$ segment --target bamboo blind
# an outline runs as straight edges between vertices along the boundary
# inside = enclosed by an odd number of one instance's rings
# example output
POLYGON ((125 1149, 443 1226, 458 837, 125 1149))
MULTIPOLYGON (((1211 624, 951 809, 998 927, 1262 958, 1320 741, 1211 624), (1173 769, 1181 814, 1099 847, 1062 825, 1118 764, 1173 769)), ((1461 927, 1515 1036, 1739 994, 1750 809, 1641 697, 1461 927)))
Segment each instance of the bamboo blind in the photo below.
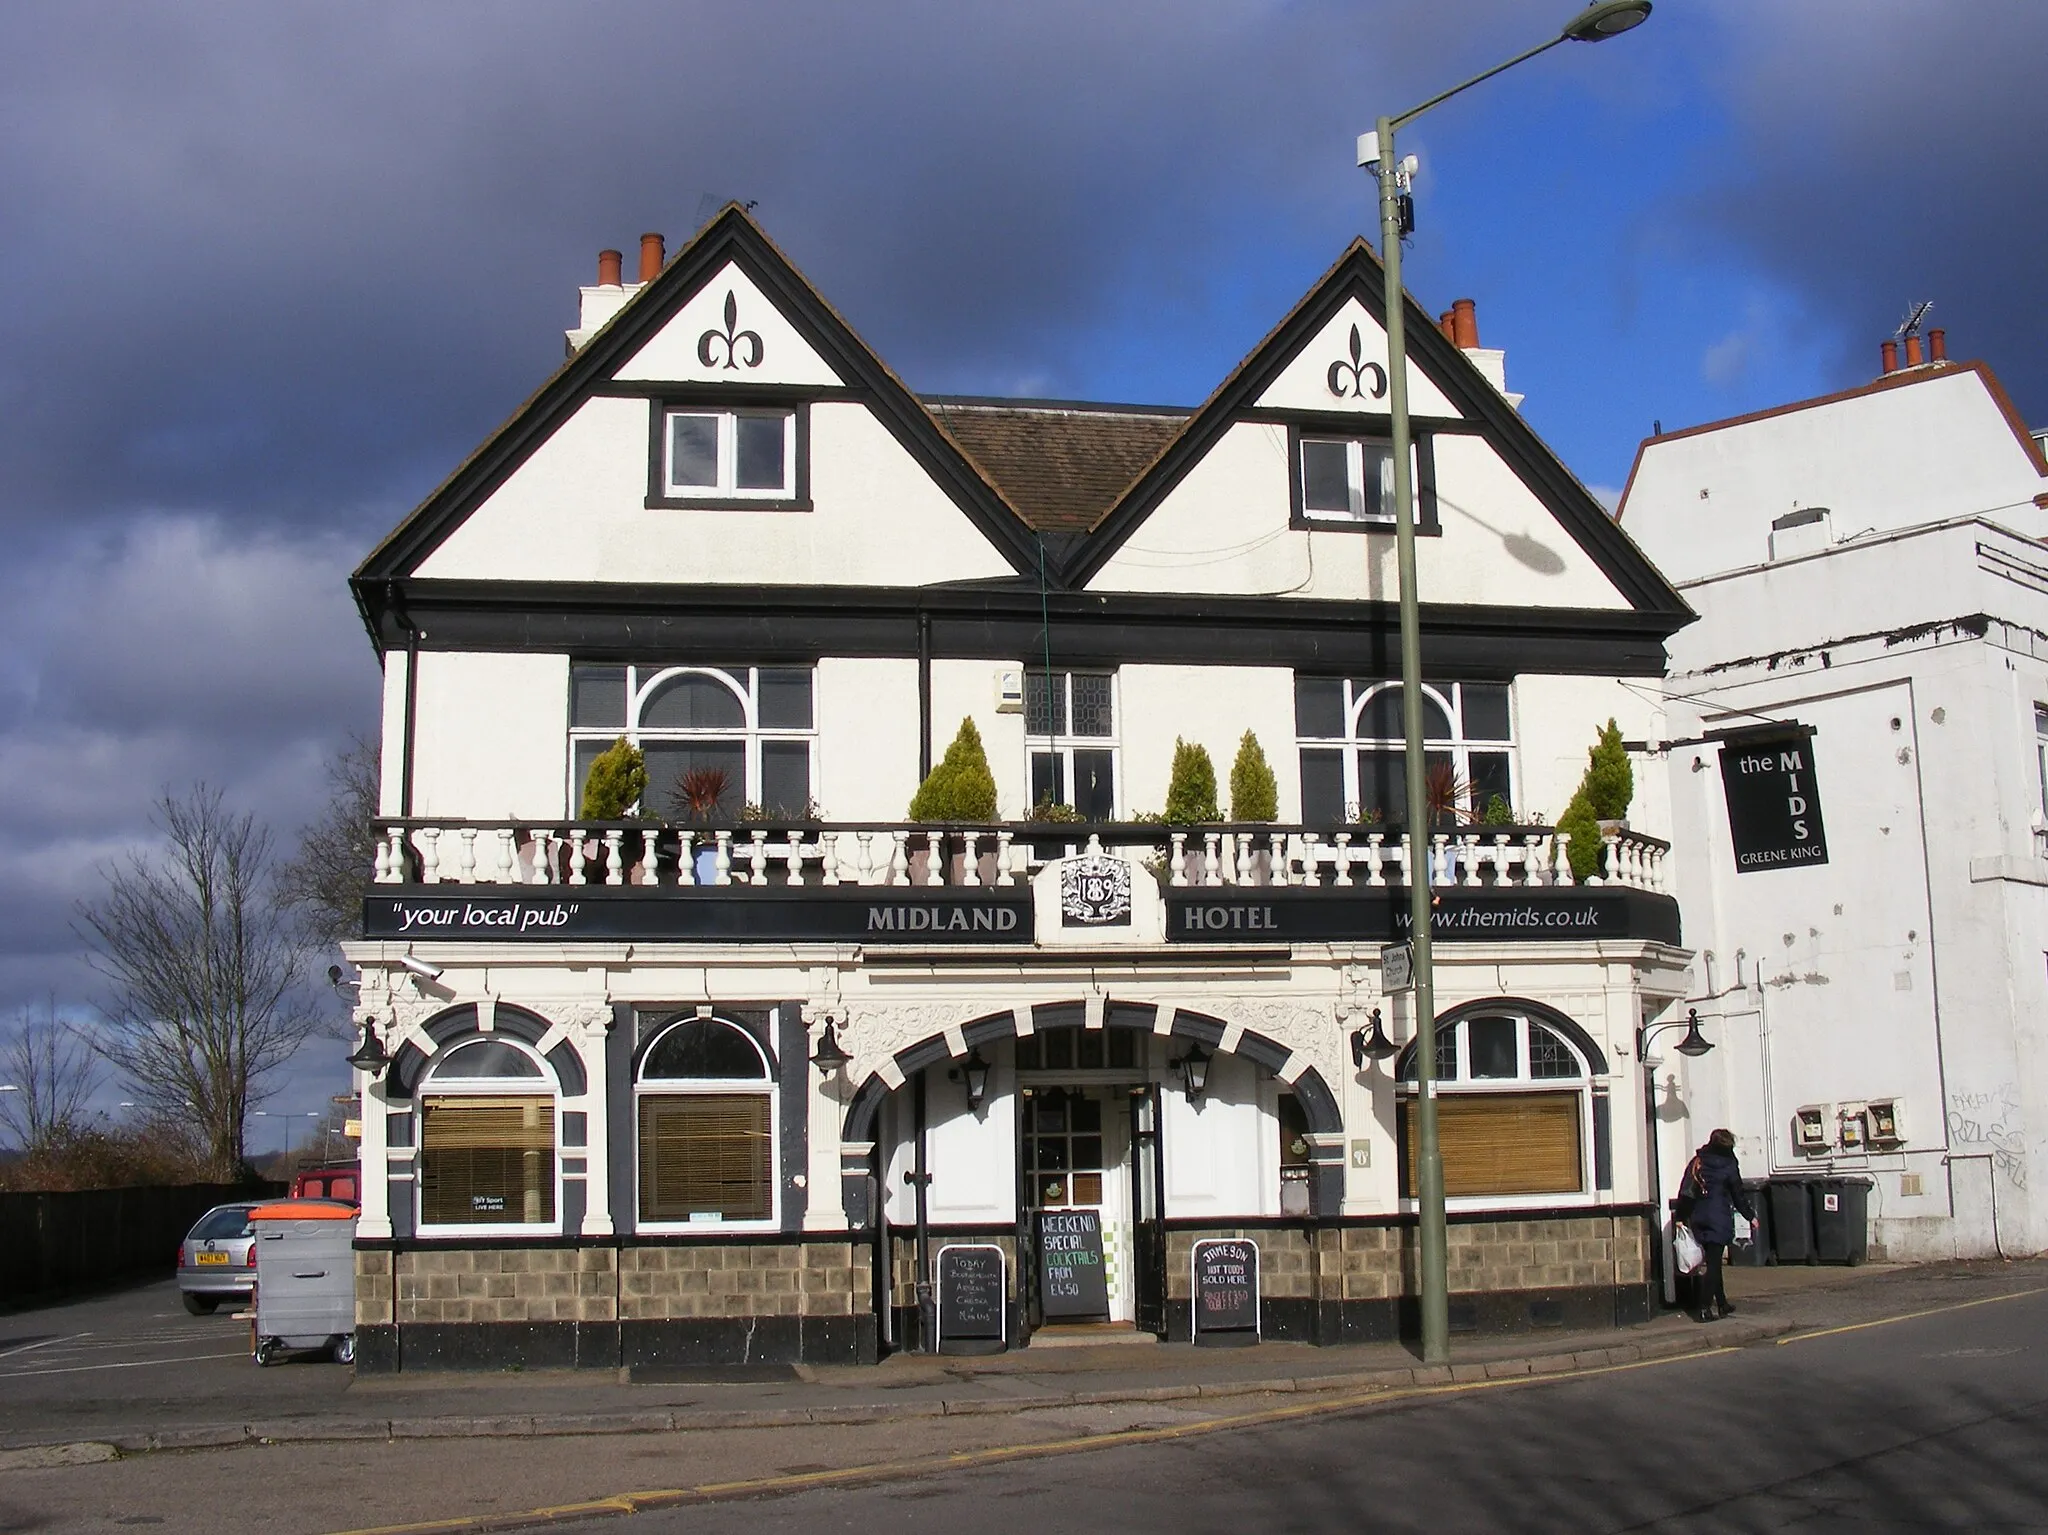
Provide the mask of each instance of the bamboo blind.
POLYGON ((642 1220, 681 1221, 714 1214, 726 1220, 766 1220, 772 1215, 772 1167, 771 1100, 765 1093, 645 1095, 639 1105, 640 1168, 640 1213, 642 1220))
MULTIPOLYGON (((1583 1188, 1580 1093, 1548 1091, 1519 1093, 1448 1093, 1438 1095, 1438 1129, 1446 1196, 1549 1194, 1579 1193, 1583 1188)), ((1411 1195, 1416 1185, 1417 1125, 1410 1101, 1402 1101, 1399 1112, 1403 1147, 1403 1195, 1411 1195)))
POLYGON ((554 1219, 554 1102, 546 1097, 482 1095, 425 1099, 420 1158, 422 1221, 429 1224, 545 1223, 554 1219))

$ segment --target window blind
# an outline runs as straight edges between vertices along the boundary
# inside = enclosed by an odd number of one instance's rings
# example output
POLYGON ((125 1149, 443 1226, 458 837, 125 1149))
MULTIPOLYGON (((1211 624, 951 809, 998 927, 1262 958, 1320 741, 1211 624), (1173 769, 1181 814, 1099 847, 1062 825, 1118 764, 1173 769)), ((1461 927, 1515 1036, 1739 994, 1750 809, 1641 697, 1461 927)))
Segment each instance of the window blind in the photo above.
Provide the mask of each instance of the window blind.
POLYGON ((551 1222, 555 1217, 554 1103, 551 1098, 516 1096, 467 1096, 459 1098, 429 1098, 424 1101, 420 1159, 421 1220, 425 1224, 531 1224, 551 1222))
MULTIPOLYGON (((1584 1189, 1579 1092, 1532 1092, 1528 1093, 1451 1093, 1438 1096, 1438 1128, 1446 1197, 1578 1193, 1584 1189)), ((1399 1106, 1400 1133, 1404 1149, 1401 1193, 1408 1198, 1415 1190, 1418 1129, 1409 1099, 1399 1106)))
POLYGON ((725 1220, 766 1220, 772 1216, 772 1168, 771 1099, 765 1094, 643 1095, 639 1107, 640 1168, 640 1216, 645 1221, 681 1221, 713 1215, 725 1220))

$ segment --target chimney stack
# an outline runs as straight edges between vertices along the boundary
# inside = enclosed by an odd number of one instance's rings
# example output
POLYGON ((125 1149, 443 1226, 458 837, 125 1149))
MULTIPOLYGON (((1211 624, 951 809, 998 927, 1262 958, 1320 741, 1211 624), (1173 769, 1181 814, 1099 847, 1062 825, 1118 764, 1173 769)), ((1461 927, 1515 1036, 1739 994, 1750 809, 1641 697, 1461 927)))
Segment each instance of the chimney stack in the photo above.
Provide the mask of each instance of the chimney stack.
POLYGON ((660 233, 646 233, 641 236, 640 250, 639 281, 644 284, 651 281, 659 275, 665 259, 664 238, 660 233))
POLYGON ((1945 362, 1947 358, 1945 340, 1945 330, 1936 327, 1928 332, 1929 361, 1937 363, 1945 362))
POLYGON ((622 253, 615 249, 601 250, 598 256, 598 273, 597 282, 598 286, 617 287, 622 285, 622 253))
POLYGON ((1898 342, 1894 339, 1887 339, 1881 343, 1881 371, 1885 376, 1899 370, 1899 351, 1898 342))
POLYGON ((1445 339, 1455 343, 1456 335, 1453 311, 1447 310, 1442 313, 1439 320, 1439 328, 1445 339))
POLYGON ((1916 331, 1905 338, 1905 366, 1911 368, 1920 366, 1923 362, 1922 343, 1919 335, 1916 331))
POLYGON ((1452 313, 1453 341, 1462 350, 1479 349, 1480 343, 1476 317, 1476 302, 1470 299, 1459 299, 1454 302, 1452 313))

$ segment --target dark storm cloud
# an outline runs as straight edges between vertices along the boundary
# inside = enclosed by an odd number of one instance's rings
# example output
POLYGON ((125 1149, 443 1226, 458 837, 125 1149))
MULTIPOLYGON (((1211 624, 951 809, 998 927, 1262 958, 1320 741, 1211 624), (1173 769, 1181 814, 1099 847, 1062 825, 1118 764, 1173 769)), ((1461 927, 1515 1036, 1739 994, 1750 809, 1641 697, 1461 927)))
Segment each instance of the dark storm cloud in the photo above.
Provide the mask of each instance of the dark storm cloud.
POLYGON ((1051 371, 1133 264, 1200 266, 1202 249, 1249 218, 1357 215, 1356 175, 1344 157, 1363 87, 1412 52, 1457 60, 1450 20, 1403 22, 1367 49, 1368 21, 1354 5, 1160 5, 1043 7, 777 5, 12 7, 0 21, 0 88, 9 104, 0 186, 13 234, 0 254, 0 473, 10 522, 155 505, 376 530, 438 478, 560 358, 560 334, 599 244, 629 245, 641 228, 687 233, 706 191, 760 199, 764 223, 901 369, 926 386, 962 387, 1018 372, 1051 371))
POLYGON ((2048 303, 2043 303, 2041 250, 2048 247, 2048 97, 2041 80, 2048 49, 2048 6, 2020 3, 1961 6, 1945 0, 1802 0, 1744 0, 1728 8, 1725 60, 1716 73, 1739 132, 1739 154, 1717 179, 1709 216, 1725 246, 1789 284, 1842 337, 1844 382, 1876 375, 1879 345, 1915 301, 1935 300, 1930 323, 1948 329, 1952 356, 1990 360, 2030 423, 2048 426, 2048 303))

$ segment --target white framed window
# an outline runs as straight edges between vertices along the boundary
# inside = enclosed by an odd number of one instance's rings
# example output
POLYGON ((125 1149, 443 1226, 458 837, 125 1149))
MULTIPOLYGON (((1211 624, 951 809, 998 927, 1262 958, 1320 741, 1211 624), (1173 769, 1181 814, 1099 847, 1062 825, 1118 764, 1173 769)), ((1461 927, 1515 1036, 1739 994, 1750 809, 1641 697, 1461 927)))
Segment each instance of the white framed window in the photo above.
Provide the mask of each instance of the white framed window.
POLYGON ((1110 672, 1027 671, 1025 682, 1025 720, 1031 805, 1050 803, 1070 806, 1087 822, 1115 821, 1119 808, 1116 677, 1110 672))
POLYGON ((524 1234, 558 1232, 560 1207, 556 1083, 546 1064, 523 1043, 492 1035, 458 1042, 428 1066, 419 1100, 418 1217, 420 1234, 524 1234))
POLYGON ((665 413, 663 437, 663 487, 668 498, 734 498, 787 499, 797 494, 797 424, 795 411, 784 409, 717 409, 672 407, 665 413))
POLYGON ((1306 519, 1394 524, 1394 459, 1391 441, 1302 434, 1298 440, 1301 515, 1306 519))
POLYGON ((2040 786, 2043 817, 2048 817, 2048 706, 2036 703, 2034 707, 2034 721, 2038 779, 2040 786))
MULTIPOLYGON (((1296 677, 1296 717, 1304 822, 1311 825, 1404 823, 1406 816, 1406 771, 1402 684, 1380 680, 1296 677)), ((1518 814, 1523 810, 1516 797, 1515 740, 1511 685, 1504 683, 1424 683, 1422 689, 1429 801, 1440 819, 1477 820, 1497 798, 1518 814)))
POLYGON ((656 1036, 643 1054, 635 1086, 638 1204, 640 1230, 690 1229, 713 1225, 726 1229, 776 1229, 778 1216, 777 1157, 778 1144, 772 1062, 753 1034, 736 1024, 712 1016, 677 1019, 656 1036))
MULTIPOLYGON (((1437 1029, 1435 1064, 1439 1138, 1447 1201, 1485 1203, 1569 1200, 1592 1195, 1594 1182, 1592 1075, 1587 1061, 1565 1034, 1510 1004, 1484 1007, 1437 1029)), ((1409 1108, 1416 1088, 1412 1045, 1400 1062, 1399 1138, 1403 1148, 1402 1195, 1413 1197, 1416 1124, 1409 1108)))
POLYGON ((816 749, 813 667, 726 667, 575 664, 570 671, 570 804, 579 808, 592 761, 622 736, 641 748, 649 780, 642 802, 645 811, 680 822, 729 824, 751 805, 771 819, 813 819, 816 749))

